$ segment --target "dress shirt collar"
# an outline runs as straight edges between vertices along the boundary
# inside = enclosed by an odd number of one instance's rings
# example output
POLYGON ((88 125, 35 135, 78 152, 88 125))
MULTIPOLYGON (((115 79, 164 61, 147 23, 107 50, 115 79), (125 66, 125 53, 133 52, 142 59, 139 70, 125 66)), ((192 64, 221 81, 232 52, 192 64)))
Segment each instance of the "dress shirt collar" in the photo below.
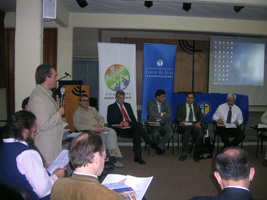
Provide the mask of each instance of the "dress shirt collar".
POLYGON ((17 140, 14 138, 7 138, 2 140, 4 141, 2 142, 6 143, 10 143, 19 142, 27 146, 29 145, 24 141, 21 141, 17 140))
POLYGON ((228 186, 225 188, 234 188, 243 189, 249 191, 249 189, 241 186, 228 186))
POLYGON ((193 103, 191 104, 186 103, 186 107, 190 108, 189 107, 190 104, 193 109, 193 103))
POLYGON ((98 179, 99 178, 95 175, 89 174, 81 173, 74 171, 73 173, 77 175, 88 176, 90 176, 98 179))
POLYGON ((52 90, 47 89, 47 88, 40 84, 40 86, 46 90, 51 97, 53 94, 52 90))

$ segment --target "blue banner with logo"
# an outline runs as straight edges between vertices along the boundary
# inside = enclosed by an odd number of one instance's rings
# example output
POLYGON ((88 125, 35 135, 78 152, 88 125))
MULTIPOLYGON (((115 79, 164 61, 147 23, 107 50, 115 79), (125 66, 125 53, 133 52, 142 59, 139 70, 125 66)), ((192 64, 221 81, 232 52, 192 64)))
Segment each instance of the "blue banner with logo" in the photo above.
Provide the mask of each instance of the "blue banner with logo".
MULTIPOLYGON (((141 121, 143 122, 147 120, 147 102, 151 100, 155 99, 155 94, 156 90, 161 89, 165 90, 166 94, 166 99, 170 104, 172 110, 173 95, 174 85, 175 66, 176 52, 176 46, 169 45, 151 44, 144 44, 143 70, 143 79, 142 110, 142 114, 141 121)), ((172 118, 174 119, 176 113, 172 113, 172 118)))

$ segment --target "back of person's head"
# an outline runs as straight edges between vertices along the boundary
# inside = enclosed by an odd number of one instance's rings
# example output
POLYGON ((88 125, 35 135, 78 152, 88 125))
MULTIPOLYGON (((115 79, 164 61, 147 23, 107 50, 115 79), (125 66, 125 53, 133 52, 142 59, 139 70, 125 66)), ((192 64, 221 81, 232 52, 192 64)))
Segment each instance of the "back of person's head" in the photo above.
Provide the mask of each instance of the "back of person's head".
POLYGON ((102 156, 105 150, 104 144, 103 143, 101 137, 94 133, 95 132, 88 131, 88 133, 84 133, 80 135, 73 139, 70 146, 70 157, 71 163, 74 168, 76 168, 84 166, 89 163, 92 163, 93 158, 95 153, 99 152, 100 156, 102 156))
POLYGON ((27 104, 28 106, 28 102, 30 97, 28 97, 24 99, 22 103, 22 108, 24 111, 27 104))
POLYGON ((23 135, 22 135, 25 129, 31 130, 35 123, 36 118, 34 114, 28 111, 22 111, 19 111, 12 116, 11 117, 8 121, 7 124, 7 134, 9 138, 14 138, 18 140, 23 140, 23 135))
POLYGON ((192 94, 195 99, 195 93, 193 92, 188 92, 187 94, 186 92, 186 97, 191 94, 192 94))
POLYGON ((244 149, 237 147, 230 147, 225 149, 222 153, 218 154, 217 158, 216 159, 216 168, 221 178, 227 181, 232 180, 237 181, 241 180, 246 179, 249 177, 251 167, 249 157, 247 153, 244 149))
POLYGON ((160 89, 156 91, 155 96, 155 97, 159 96, 167 94, 166 93, 164 90, 160 89))
POLYGON ((116 98, 119 94, 120 95, 126 96, 125 95, 124 91, 120 90, 116 92, 116 98))
POLYGON ((87 94, 83 94, 79 96, 79 101, 83 100, 82 99, 82 97, 86 97, 89 98, 89 96, 87 94))
POLYGON ((236 99, 236 95, 233 93, 228 93, 227 98, 227 99, 230 98, 236 99))
POLYGON ((35 76, 36 84, 41 84, 45 82, 46 78, 47 77, 51 77, 52 74, 51 69, 55 69, 56 68, 52 65, 48 64, 42 64, 38 66, 36 70, 35 76))

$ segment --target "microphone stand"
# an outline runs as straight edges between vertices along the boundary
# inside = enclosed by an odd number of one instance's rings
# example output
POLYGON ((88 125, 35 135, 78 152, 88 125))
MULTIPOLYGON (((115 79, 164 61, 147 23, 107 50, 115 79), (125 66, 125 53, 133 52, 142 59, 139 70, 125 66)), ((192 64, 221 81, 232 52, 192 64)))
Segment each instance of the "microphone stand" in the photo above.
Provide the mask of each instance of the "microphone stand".
POLYGON ((58 81, 59 81, 67 77, 72 77, 70 75, 66 75, 62 77, 57 80, 58 81))

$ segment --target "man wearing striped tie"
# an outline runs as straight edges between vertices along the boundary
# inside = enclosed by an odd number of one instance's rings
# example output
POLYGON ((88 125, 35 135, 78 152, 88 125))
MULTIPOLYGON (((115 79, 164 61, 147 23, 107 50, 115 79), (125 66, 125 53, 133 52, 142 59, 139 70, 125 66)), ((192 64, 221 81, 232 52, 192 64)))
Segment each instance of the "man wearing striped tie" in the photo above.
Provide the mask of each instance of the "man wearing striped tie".
MULTIPOLYGON (((194 145, 201 144, 201 143, 203 136, 203 132, 202 125, 204 121, 204 117, 202 112, 200 106, 196 104, 193 104, 195 98, 195 94, 192 92, 190 92, 186 94, 186 103, 182 105, 178 106, 176 114, 176 122, 179 126, 182 133, 182 153, 180 158, 178 160, 183 161, 187 159, 187 153, 190 153, 193 148, 192 146, 189 150, 188 146, 189 138, 191 134, 194 139, 194 145)), ((199 160, 195 159, 196 162, 199 162, 199 160)))
POLYGON ((231 124, 235 126, 234 128, 227 128, 227 126, 218 126, 218 130, 222 141, 224 144, 224 148, 231 146, 237 146, 244 140, 245 136, 245 135, 242 131, 240 126, 243 122, 243 118, 242 113, 239 107, 235 105, 236 98, 236 94, 229 93, 227 97, 227 102, 225 103, 220 105, 217 109, 212 118, 215 121, 221 124, 231 124), (230 143, 228 134, 234 135, 234 138, 230 143))

